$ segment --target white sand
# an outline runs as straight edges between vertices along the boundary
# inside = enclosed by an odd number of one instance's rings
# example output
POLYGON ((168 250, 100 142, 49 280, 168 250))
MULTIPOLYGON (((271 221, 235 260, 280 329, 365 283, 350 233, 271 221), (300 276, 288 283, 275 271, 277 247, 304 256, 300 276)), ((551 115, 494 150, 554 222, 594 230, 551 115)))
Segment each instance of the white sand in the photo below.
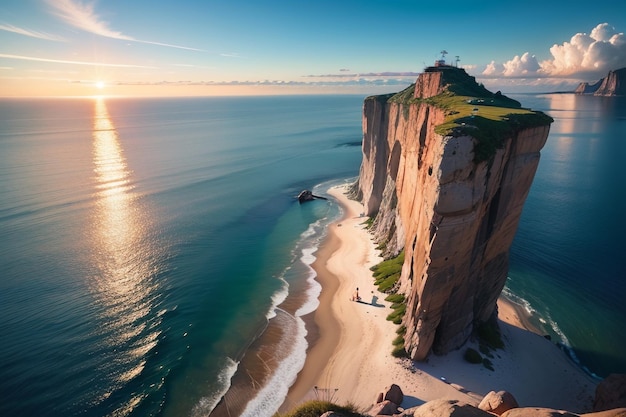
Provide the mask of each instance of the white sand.
POLYGON ((501 327, 507 348, 494 352, 493 365, 496 371, 490 371, 482 365, 469 364, 463 358, 465 347, 441 357, 431 355, 425 363, 397 359, 391 356, 392 344, 397 326, 385 319, 391 311, 384 295, 377 291, 369 268, 382 260, 378 255, 370 235, 365 229, 364 218, 359 216, 364 210, 360 203, 347 199, 344 188, 334 187, 328 193, 337 199, 345 211, 344 219, 331 225, 325 250, 318 251, 315 267, 323 287, 321 301, 315 318, 320 330, 320 337, 307 356, 307 362, 285 404, 290 407, 305 400, 315 398, 332 400, 340 404, 351 403, 365 411, 375 402, 379 392, 393 383, 399 385, 405 394, 404 409, 438 398, 453 398, 476 404, 490 391, 506 390, 512 393, 522 407, 547 407, 578 412, 590 411, 596 383, 574 364, 550 341, 523 328, 514 306, 501 300, 499 306, 501 327), (358 286, 363 302, 354 302, 349 299, 358 286), (372 296, 377 297, 377 305, 371 305, 372 296))

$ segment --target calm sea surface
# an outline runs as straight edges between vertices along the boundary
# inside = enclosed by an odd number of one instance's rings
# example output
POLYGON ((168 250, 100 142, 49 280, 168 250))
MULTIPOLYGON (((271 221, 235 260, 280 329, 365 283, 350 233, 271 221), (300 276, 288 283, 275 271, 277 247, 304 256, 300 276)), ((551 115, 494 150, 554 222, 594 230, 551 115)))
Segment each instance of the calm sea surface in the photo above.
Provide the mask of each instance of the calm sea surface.
MULTIPOLYGON (((309 266, 328 223, 341 214, 334 202, 319 200, 301 207, 293 197, 307 187, 322 195, 330 185, 353 180, 360 166, 362 96, 294 96, 221 98, 148 99, 0 100, 0 416, 208 415, 252 355, 262 359, 264 342, 274 345, 265 374, 251 367, 246 373, 262 386, 249 403, 240 405, 243 415, 271 416, 303 362, 306 345, 302 316, 314 310, 319 289, 309 266), (272 390, 261 389, 271 380, 272 390)), ((610 372, 625 372, 626 310, 625 226, 621 216, 626 210, 622 164, 626 157, 626 104, 625 100, 557 95, 531 96, 514 96, 526 106, 545 111, 555 118, 513 247, 508 294, 526 306, 533 319, 589 371, 603 377, 610 372)))

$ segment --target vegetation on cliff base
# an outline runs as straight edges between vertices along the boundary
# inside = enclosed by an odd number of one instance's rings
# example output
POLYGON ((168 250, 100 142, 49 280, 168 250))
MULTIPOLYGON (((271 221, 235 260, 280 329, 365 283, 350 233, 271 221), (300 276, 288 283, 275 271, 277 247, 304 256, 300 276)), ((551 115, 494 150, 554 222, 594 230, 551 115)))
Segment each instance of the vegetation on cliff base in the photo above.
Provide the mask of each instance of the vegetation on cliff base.
MULTIPOLYGON (((403 250, 398 256, 383 261, 371 268, 375 282, 381 292, 390 294, 384 299, 392 303, 391 307, 392 311, 387 317, 387 320, 391 321, 395 324, 400 325, 405 314, 406 310, 406 301, 404 295, 397 293, 397 283, 400 277, 405 258, 403 250)), ((392 343, 394 347, 391 354, 395 357, 405 357, 407 356, 404 344, 404 334, 406 331, 406 327, 400 326, 397 331, 398 336, 392 343)))
POLYGON ((393 290, 400 277, 401 272, 404 261, 404 250, 397 257, 386 260, 370 268, 373 272, 373 276, 375 280, 375 285, 378 285, 378 290, 384 293, 396 292, 393 290))
MULTIPOLYGON (((542 112, 522 108, 520 103, 503 95, 499 92, 493 93, 488 90, 481 84, 476 83, 475 78, 470 76, 462 69, 451 67, 436 69, 442 72, 445 86, 444 92, 438 95, 424 99, 414 97, 415 84, 387 99, 391 103, 397 103, 403 105, 403 112, 407 117, 409 105, 417 103, 426 103, 444 109, 446 113, 445 121, 434 129, 436 133, 443 136, 461 136, 466 135, 474 137, 477 141, 474 151, 475 162, 490 160, 495 154, 495 150, 503 146, 503 140, 526 128, 548 125, 553 122, 552 118, 542 112)), ((380 96, 379 101, 389 96, 380 96)))

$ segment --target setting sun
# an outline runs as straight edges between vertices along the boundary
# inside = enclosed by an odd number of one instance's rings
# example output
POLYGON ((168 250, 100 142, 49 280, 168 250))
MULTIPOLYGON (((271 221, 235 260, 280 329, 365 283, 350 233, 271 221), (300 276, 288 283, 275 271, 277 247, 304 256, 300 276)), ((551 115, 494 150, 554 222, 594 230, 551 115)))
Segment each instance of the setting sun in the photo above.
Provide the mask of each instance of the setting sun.
POLYGON ((105 85, 104 81, 97 81, 96 80, 95 85, 98 89, 102 89, 106 86, 105 85))

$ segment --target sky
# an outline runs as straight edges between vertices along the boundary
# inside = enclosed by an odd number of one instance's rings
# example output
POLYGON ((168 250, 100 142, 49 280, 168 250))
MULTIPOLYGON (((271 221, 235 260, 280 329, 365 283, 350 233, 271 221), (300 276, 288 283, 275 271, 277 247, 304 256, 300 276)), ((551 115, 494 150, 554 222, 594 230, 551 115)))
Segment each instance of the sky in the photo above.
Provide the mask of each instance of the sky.
POLYGON ((400 0, 219 0, 0 0, 0 97, 63 96, 171 96, 291 94, 375 94, 398 91, 411 84, 424 68, 443 56, 448 63, 461 67, 492 91, 513 92, 571 91, 582 81, 595 82, 611 70, 626 67, 626 3, 622 0, 585 1, 571 0, 480 1, 400 0))

